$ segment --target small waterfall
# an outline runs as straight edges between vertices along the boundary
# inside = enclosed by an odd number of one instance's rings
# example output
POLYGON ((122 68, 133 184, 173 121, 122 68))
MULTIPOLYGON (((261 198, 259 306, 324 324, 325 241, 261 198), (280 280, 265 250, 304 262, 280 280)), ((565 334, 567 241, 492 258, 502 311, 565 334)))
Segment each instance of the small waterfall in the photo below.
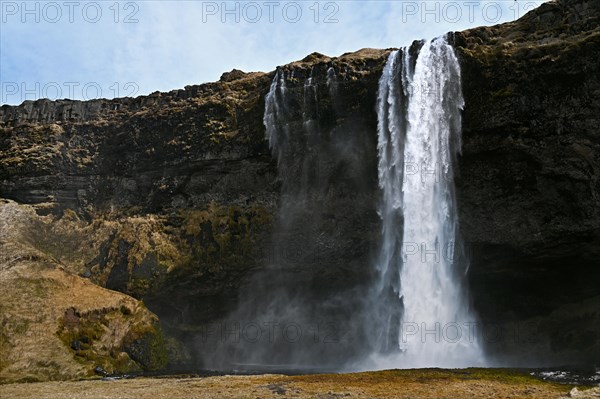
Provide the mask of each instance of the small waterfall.
MULTIPOLYGON (((264 243, 266 255, 261 266, 241 289, 235 308, 223 318, 224 331, 240 332, 232 338, 215 334, 197 344, 206 368, 226 370, 336 370, 349 361, 364 355, 365 349, 355 343, 353 332, 363 327, 354 310, 362 306, 362 297, 355 294, 354 288, 338 278, 361 270, 347 272, 347 262, 334 255, 352 238, 352 227, 360 221, 365 212, 361 211, 353 215, 342 215, 339 204, 346 202, 346 196, 336 193, 333 179, 343 179, 354 192, 360 192, 361 180, 367 177, 370 170, 362 159, 367 157, 368 151, 353 153, 341 150, 355 134, 333 134, 331 126, 324 123, 332 119, 333 110, 329 103, 320 99, 328 95, 325 85, 325 71, 316 67, 311 70, 283 67, 277 70, 265 98, 265 111, 263 117, 266 138, 277 165, 278 202, 269 241, 264 243), (348 167, 356 158, 359 164, 352 169, 348 167)), ((343 128, 344 133, 365 132, 355 125, 343 128)), ((362 150, 369 147, 350 145, 362 150)), ((362 278, 354 277, 354 281, 362 282, 362 278)))
POLYGON ((278 69, 271 84, 270 89, 265 98, 265 111, 263 117, 263 123, 265 127, 267 139, 272 152, 278 163, 282 157, 281 151, 283 150, 281 142, 289 137, 289 128, 286 122, 287 119, 285 102, 287 89, 285 72, 278 69))
POLYGON ((383 195, 379 211, 382 222, 382 240, 377 267, 380 279, 375 291, 375 312, 377 320, 377 353, 375 357, 379 367, 457 367, 481 364, 482 356, 476 337, 474 318, 470 313, 462 287, 459 270, 461 261, 454 250, 459 247, 457 240, 458 221, 453 180, 453 160, 460 149, 461 111, 464 105, 461 88, 459 64, 453 49, 443 37, 424 43, 415 60, 409 47, 390 54, 380 81, 377 106, 378 128, 379 184, 383 195))
POLYGON ((303 108, 302 118, 304 127, 309 138, 315 138, 312 136, 318 136, 316 133, 318 118, 319 118, 318 111, 318 91, 314 76, 314 68, 310 71, 310 76, 305 80, 303 91, 303 108))
POLYGON ((337 97, 337 87, 338 83, 337 80, 337 76, 334 68, 333 67, 329 67, 327 71, 327 81, 326 83, 329 90, 329 92, 331 99, 333 99, 337 97))

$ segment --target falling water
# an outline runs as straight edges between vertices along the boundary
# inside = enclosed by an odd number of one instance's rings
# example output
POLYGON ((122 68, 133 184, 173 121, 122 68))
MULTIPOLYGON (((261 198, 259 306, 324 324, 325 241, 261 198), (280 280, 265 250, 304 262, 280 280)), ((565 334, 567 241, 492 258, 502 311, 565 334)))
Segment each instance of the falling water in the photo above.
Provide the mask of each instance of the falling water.
POLYGON ((311 131, 315 131, 318 118, 318 92, 314 77, 314 69, 311 69, 310 76, 306 80, 304 85, 303 104, 303 125, 309 136, 311 135, 311 131))
POLYGON ((380 280, 375 290, 378 304, 376 311, 379 326, 377 355, 378 367, 458 367, 481 364, 482 360, 475 329, 474 318, 471 314, 461 284, 461 261, 457 252, 457 215, 453 178, 453 158, 460 149, 461 111, 464 105, 461 88, 459 63, 453 49, 443 37, 424 43, 415 60, 408 47, 390 54, 379 84, 378 115, 379 183, 383 195, 379 211, 382 222, 382 240, 378 265, 380 280))
POLYGON ((350 358, 354 359, 364 355, 363 347, 355 344, 352 333, 360 323, 352 310, 358 308, 363 302, 344 282, 337 281, 340 274, 334 272, 348 265, 331 254, 336 245, 343 245, 345 238, 352 234, 351 226, 365 213, 361 212, 332 224, 329 215, 334 215, 341 200, 330 203, 322 199, 334 194, 330 183, 334 178, 343 179, 350 185, 356 177, 348 166, 347 152, 339 150, 347 137, 332 134, 331 127, 323 124, 323 116, 332 111, 328 101, 320 101, 329 94, 324 88, 324 71, 283 68, 277 69, 265 101, 264 125, 272 156, 277 162, 277 181, 279 196, 269 241, 264 243, 265 254, 261 268, 251 275, 240 290, 236 308, 224 317, 222 323, 230 331, 239 331, 239 339, 219 336, 200 337, 198 345, 205 367, 210 369, 266 371, 280 370, 295 371, 336 370, 350 358), (244 332, 249 327, 257 334, 246 337, 244 332))
POLYGON ((279 141, 285 140, 289 135, 287 122, 285 123, 286 117, 285 113, 286 109, 285 105, 286 91, 287 90, 285 72, 277 70, 269 91, 265 98, 265 110, 263 118, 263 123, 266 130, 266 137, 273 154, 278 161, 282 158, 281 153, 282 149, 279 141))
POLYGON ((338 85, 336 73, 334 68, 333 67, 329 67, 327 71, 327 86, 329 90, 330 94, 330 97, 333 99, 337 97, 337 85, 338 85))
POLYGON ((273 156, 277 161, 277 178, 280 183, 280 198, 269 252, 275 254, 240 294, 239 306, 226 320, 243 325, 299 325, 307 332, 301 342, 261 339, 257 342, 220 342, 200 347, 209 354, 206 364, 215 367, 299 369, 331 368, 338 369, 410 367, 456 367, 481 364, 482 359, 461 282, 465 263, 455 255, 458 229, 453 180, 453 159, 460 148, 461 110, 464 104, 461 91, 459 64, 451 46, 442 38, 391 53, 380 81, 377 105, 378 119, 378 177, 382 198, 378 211, 382 221, 381 245, 377 262, 379 278, 365 302, 365 283, 347 287, 344 275, 357 282, 373 277, 358 262, 354 266, 333 254, 353 240, 353 226, 366 221, 360 217, 371 209, 371 187, 361 184, 372 150, 367 141, 352 141, 365 129, 358 129, 351 118, 341 127, 327 125, 328 115, 342 109, 343 96, 337 94, 337 78, 333 69, 327 71, 325 83, 323 71, 303 71, 281 68, 277 71, 265 100, 264 126, 273 156), (332 189, 331 181, 342 179, 365 200, 344 202, 345 195, 332 189), (324 339, 330 334, 320 328, 330 325, 336 328, 335 346, 324 339), (341 216, 340 209, 364 204, 364 208, 341 216))

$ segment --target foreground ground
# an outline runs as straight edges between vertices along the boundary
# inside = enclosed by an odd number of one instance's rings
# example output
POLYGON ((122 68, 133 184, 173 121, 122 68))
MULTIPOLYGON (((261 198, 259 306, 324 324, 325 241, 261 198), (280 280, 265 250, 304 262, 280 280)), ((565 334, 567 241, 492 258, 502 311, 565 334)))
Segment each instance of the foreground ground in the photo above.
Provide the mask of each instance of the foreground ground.
MULTIPOLYGON (((520 372, 486 369, 449 370, 423 369, 418 370, 395 370, 352 374, 295 376, 273 375, 245 376, 223 376, 200 378, 141 378, 111 381, 96 380, 92 381, 54 382, 0 385, 0 397, 15 399, 25 398, 46 399, 86 398, 91 399, 162 399, 239 398, 318 398, 323 399, 346 398, 455 398, 553 398, 568 397, 572 386, 540 381, 520 372)), ((571 397, 584 398, 600 397, 600 388, 573 393, 571 397)))

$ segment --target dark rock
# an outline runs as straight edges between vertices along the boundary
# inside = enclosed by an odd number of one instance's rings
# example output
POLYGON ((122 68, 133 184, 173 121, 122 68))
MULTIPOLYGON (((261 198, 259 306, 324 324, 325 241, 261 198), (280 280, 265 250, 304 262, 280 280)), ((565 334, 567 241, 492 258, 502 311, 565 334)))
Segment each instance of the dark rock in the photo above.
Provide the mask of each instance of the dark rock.
POLYGON ((228 82, 240 79, 246 76, 246 73, 242 71, 237 69, 233 69, 232 71, 223 73, 221 76, 220 81, 223 82, 228 82))

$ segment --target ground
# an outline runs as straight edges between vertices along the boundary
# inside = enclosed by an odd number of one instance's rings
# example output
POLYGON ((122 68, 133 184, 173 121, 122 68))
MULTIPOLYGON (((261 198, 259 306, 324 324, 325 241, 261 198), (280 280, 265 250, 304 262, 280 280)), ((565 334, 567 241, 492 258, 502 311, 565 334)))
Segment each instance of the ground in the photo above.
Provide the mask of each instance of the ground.
MULTIPOLYGON (((342 374, 292 376, 278 375, 196 377, 140 378, 111 381, 102 380, 63 382, 52 382, 0 385, 0 397, 15 399, 29 398, 42 399, 101 399, 162 399, 239 398, 318 398, 322 399, 345 398, 404 398, 408 399, 433 398, 494 398, 498 399, 527 398, 553 398, 568 397, 573 387, 538 380, 523 372, 491 369, 442 370, 437 369, 418 369, 342 374)), ((600 396, 600 387, 575 392, 572 397, 591 398, 600 396)))

